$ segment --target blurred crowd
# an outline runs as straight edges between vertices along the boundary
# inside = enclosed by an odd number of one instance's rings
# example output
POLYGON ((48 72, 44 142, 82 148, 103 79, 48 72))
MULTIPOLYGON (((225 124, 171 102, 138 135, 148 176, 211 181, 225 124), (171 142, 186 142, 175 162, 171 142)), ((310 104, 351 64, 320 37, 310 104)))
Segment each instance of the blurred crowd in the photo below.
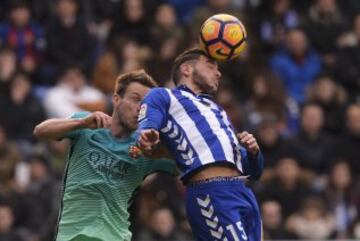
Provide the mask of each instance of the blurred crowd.
MULTIPOLYGON (((227 111, 236 129, 250 131, 256 135, 265 157, 265 170, 260 182, 252 183, 262 211, 265 239, 360 239, 360 0, 103 0, 0 0, 0 241, 50 241, 54 236, 61 197, 63 169, 67 155, 68 142, 38 142, 32 135, 33 127, 46 118, 64 117, 81 110, 111 112, 111 99, 115 78, 122 73, 143 68, 163 86, 172 87, 169 70, 176 55, 185 49, 197 45, 200 26, 205 19, 216 13, 228 13, 239 17, 246 27, 249 35, 247 49, 239 59, 221 64, 222 82, 216 99, 227 111)), ((176 178, 160 174, 148 176, 143 184, 131 209, 135 241, 193 241, 184 212, 184 188, 176 178)))

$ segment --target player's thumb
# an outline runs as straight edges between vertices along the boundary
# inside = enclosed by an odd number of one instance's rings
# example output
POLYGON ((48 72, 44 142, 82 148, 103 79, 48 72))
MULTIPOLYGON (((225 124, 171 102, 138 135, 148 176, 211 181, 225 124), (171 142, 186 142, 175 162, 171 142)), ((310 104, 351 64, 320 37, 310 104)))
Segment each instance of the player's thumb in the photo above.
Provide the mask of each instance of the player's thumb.
POLYGON ((159 135, 157 131, 153 130, 152 129, 149 133, 149 139, 151 139, 151 141, 155 141, 154 142, 158 140, 159 139, 159 135))

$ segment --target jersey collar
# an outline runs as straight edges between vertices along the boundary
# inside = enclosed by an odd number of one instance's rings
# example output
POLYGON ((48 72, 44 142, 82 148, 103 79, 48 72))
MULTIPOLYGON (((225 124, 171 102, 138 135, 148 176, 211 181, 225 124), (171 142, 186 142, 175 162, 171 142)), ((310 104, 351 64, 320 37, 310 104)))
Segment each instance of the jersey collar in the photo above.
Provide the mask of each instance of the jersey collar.
POLYGON ((213 96, 209 94, 205 93, 201 93, 197 94, 190 89, 190 88, 183 84, 180 85, 175 88, 181 90, 186 91, 197 97, 204 98, 213 99, 213 96))

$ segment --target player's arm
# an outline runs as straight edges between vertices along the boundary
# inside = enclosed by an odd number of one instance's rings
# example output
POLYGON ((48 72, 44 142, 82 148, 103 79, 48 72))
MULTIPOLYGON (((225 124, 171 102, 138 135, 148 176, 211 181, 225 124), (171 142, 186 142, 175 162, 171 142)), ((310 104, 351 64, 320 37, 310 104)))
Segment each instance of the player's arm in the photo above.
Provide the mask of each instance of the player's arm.
POLYGON ((167 117, 167 112, 169 108, 169 97, 167 91, 163 88, 153 88, 144 99, 141 108, 139 115, 139 123, 136 136, 137 144, 142 151, 150 151, 158 144, 160 140, 160 136, 159 131, 162 127, 167 117))
POLYGON ((71 119, 65 118, 49 119, 44 121, 36 126, 33 132, 34 136, 41 140, 58 140, 64 137, 65 134, 71 132, 75 130, 87 128, 93 129, 109 127, 111 124, 111 117, 106 114, 102 112, 94 112, 82 118, 69 118, 71 119))
POLYGON ((254 180, 258 180, 261 176, 263 171, 264 165, 264 159, 259 146, 257 142, 255 137, 251 134, 245 131, 238 134, 237 133, 237 137, 240 143, 246 150, 246 158, 242 158, 242 163, 245 175, 250 175, 250 179, 254 180))
POLYGON ((174 159, 173 157, 165 146, 160 144, 161 145, 156 145, 150 150, 141 149, 139 146, 139 144, 135 145, 137 146, 131 146, 130 148, 129 155, 134 158, 138 158, 141 156, 143 156, 149 159, 174 159))
POLYGON ((147 158, 150 159, 174 159, 168 150, 165 146, 160 144, 153 147, 153 149, 148 151, 142 150, 140 154, 141 154, 147 158))

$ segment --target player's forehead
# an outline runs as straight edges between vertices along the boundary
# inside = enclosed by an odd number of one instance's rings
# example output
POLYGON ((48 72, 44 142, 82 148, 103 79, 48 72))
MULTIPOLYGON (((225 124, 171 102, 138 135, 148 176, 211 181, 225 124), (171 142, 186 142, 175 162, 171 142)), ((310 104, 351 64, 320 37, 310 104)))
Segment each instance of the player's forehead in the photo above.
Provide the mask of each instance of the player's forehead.
POLYGON ((218 66, 218 63, 213 59, 207 56, 203 55, 201 55, 200 57, 199 55, 198 61, 202 63, 209 64, 213 65, 218 66))
POLYGON ((142 97, 151 89, 149 87, 142 84, 138 82, 131 82, 127 87, 125 93, 125 95, 129 96, 132 95, 138 95, 142 97))

